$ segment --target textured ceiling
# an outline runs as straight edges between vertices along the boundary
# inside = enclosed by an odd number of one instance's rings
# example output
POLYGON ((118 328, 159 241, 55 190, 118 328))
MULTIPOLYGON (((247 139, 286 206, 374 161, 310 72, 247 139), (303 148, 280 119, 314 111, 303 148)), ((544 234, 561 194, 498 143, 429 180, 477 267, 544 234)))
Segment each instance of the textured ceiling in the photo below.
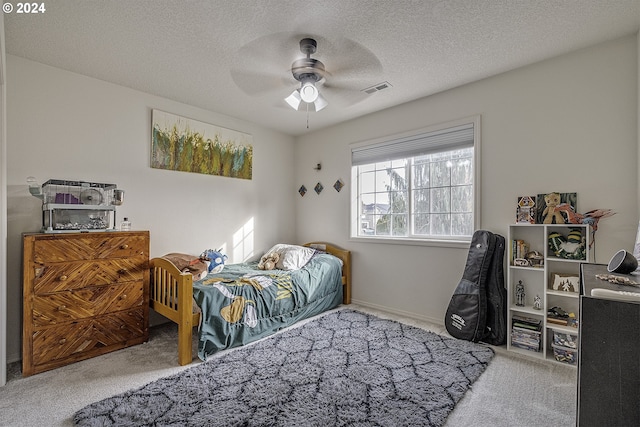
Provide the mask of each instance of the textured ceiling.
POLYGON ((51 0, 45 2, 47 12, 40 14, 4 13, 7 53, 263 125, 291 135, 299 135, 587 46, 637 32, 640 25, 640 0, 326 0, 313 2, 288 0, 51 0), (312 57, 322 60, 330 73, 319 89, 330 104, 323 111, 309 114, 309 130, 306 113, 293 110, 282 100, 298 87, 290 72, 291 63, 302 56, 298 43, 302 37, 312 37, 318 40, 318 51, 312 57), (361 90, 385 81, 392 87, 367 95, 361 90))

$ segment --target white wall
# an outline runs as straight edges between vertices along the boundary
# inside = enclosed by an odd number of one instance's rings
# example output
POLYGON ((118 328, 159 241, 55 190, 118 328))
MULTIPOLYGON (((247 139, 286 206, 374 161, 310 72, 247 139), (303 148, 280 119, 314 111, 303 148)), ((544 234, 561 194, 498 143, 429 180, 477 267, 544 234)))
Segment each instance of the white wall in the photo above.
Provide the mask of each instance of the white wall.
MULTIPOLYGON (((481 228, 507 236, 508 224, 514 222, 516 197, 520 195, 532 195, 553 191, 578 193, 578 212, 599 208, 613 208, 618 214, 601 221, 596 237, 596 262, 606 263, 619 248, 632 250, 638 222, 638 56, 637 39, 634 35, 578 51, 402 105, 298 138, 296 142, 296 186, 304 185, 311 189, 319 180, 328 188, 318 196, 312 191, 304 197, 296 197, 298 241, 322 237, 353 250, 353 299, 359 302, 442 323, 449 300, 464 271, 467 249, 364 243, 349 240, 350 143, 394 134, 476 114, 482 114, 482 135, 481 228), (340 194, 330 187, 340 177, 348 184, 340 194), (312 166, 322 161, 322 171, 314 171, 312 166)), ((383 91, 372 96, 385 96, 383 91)))
POLYGON ((129 217, 135 229, 151 230, 151 257, 170 252, 200 253, 204 249, 224 246, 231 262, 239 262, 253 255, 259 255, 277 241, 294 242, 295 214, 291 208, 296 192, 291 186, 293 179, 293 138, 257 125, 33 62, 9 55, 7 59, 7 73, 10 84, 7 89, 8 271, 8 357, 10 361, 21 358, 21 232, 38 231, 41 226, 41 201, 29 195, 25 179, 32 174, 42 182, 51 179, 69 179, 113 183, 125 191, 125 204, 117 208, 117 218, 129 217), (150 168, 151 109, 158 109, 201 121, 252 134, 254 147, 253 180, 246 180, 154 169, 150 168), (238 236, 243 234, 248 237, 237 247, 238 236))
POLYGON ((6 307, 6 282, 7 276, 6 263, 7 259, 6 255, 7 245, 7 226, 6 169, 7 165, 6 158, 6 102, 5 89, 6 63, 4 35, 4 17, 0 15, 0 387, 6 383, 7 366, 6 365, 6 334, 7 314, 6 307))

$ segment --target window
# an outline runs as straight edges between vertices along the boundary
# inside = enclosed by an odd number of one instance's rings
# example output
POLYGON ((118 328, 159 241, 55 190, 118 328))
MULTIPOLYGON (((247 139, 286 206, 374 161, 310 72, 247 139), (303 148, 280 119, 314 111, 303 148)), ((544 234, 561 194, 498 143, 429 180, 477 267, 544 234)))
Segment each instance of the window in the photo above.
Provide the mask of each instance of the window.
POLYGON ((352 236, 373 239, 448 240, 469 241, 477 223, 477 191, 479 171, 479 117, 392 137, 363 143, 352 146, 352 192, 354 196, 352 207, 352 236))

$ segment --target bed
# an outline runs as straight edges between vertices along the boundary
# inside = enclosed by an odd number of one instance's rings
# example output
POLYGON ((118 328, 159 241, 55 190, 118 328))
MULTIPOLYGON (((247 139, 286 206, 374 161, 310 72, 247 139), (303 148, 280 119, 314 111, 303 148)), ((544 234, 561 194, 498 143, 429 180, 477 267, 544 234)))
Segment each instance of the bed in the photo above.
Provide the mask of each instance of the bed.
POLYGON ((193 327, 199 326, 198 356, 203 360, 222 349, 243 345, 274 333, 303 319, 308 318, 335 307, 341 303, 350 305, 351 293, 351 252, 328 243, 322 242, 311 242, 302 246, 314 249, 315 253, 302 268, 290 270, 261 270, 257 268, 257 262, 226 265, 219 273, 210 273, 202 279, 194 281, 192 274, 182 272, 166 258, 154 258, 150 260, 150 306, 155 311, 178 325, 178 361, 180 365, 190 364, 193 359, 192 348, 193 327))

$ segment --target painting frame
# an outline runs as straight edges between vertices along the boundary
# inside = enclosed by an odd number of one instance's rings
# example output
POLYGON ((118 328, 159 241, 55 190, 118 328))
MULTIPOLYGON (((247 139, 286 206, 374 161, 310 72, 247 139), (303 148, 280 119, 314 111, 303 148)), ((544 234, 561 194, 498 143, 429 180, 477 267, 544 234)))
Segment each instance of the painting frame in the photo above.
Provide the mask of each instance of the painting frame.
POLYGON ((536 224, 565 224, 570 223, 567 212, 556 209, 551 214, 552 222, 545 222, 545 218, 547 215, 547 204, 544 197, 553 193, 557 193, 559 196, 559 205, 567 205, 573 212, 577 212, 577 193, 575 192, 569 193, 551 192, 548 193, 538 194, 535 202, 536 210, 536 224), (563 218, 563 222, 559 222, 559 218, 563 218))
POLYGON ((152 109, 151 168, 204 174, 252 180, 253 149, 253 138, 250 134, 195 120, 159 110, 152 109))
POLYGON ((536 214, 536 196, 519 196, 517 200, 516 217, 516 223, 526 223, 535 224, 537 215, 536 214))

